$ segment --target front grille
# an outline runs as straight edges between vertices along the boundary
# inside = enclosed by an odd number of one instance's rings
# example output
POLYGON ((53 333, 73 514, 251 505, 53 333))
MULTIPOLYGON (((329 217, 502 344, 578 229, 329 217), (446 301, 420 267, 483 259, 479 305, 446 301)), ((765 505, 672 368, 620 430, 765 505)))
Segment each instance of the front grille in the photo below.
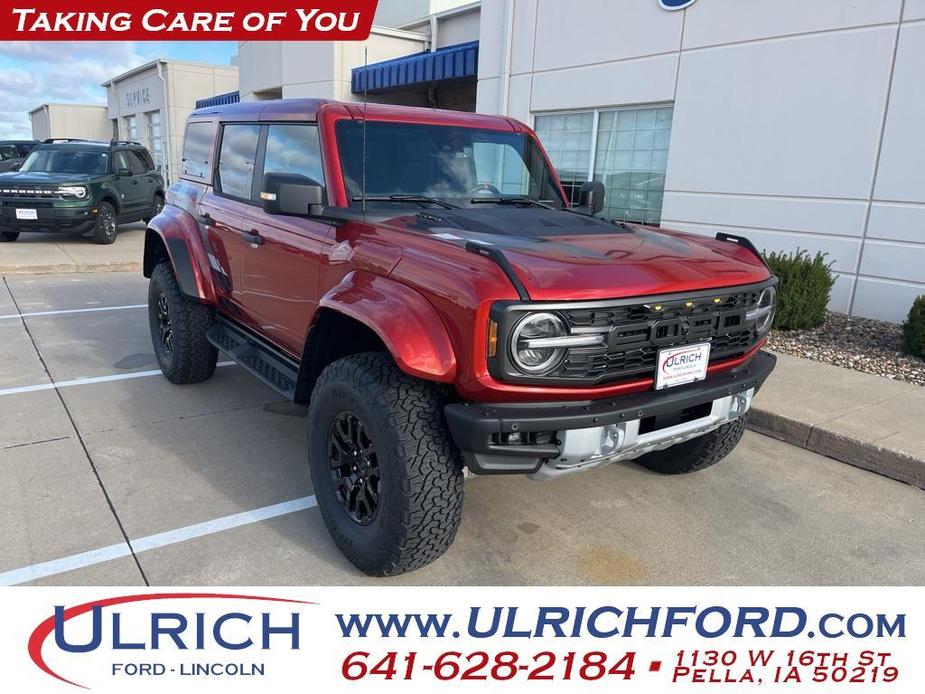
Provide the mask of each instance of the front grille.
MULTIPOLYGON (((552 378, 591 380, 598 382, 607 382, 635 376, 652 375, 656 367, 658 352, 662 347, 653 345, 647 339, 647 344, 632 348, 622 348, 617 351, 609 351, 607 347, 577 349, 573 349, 559 368, 551 374, 552 378)), ((707 339, 688 340, 682 339, 673 344, 681 345, 707 341, 711 342, 711 362, 734 357, 747 351, 756 341, 754 330, 743 330, 707 339)))
POLYGON ((14 186, 10 187, 0 187, 0 200, 5 199, 34 199, 38 200, 45 199, 57 199, 61 197, 56 193, 56 187, 34 186, 14 186))
POLYGON ((719 312, 742 310, 752 307, 757 302, 760 289, 693 300, 694 307, 687 307, 688 300, 683 298, 661 302, 656 301, 622 306, 598 306, 565 310, 570 326, 582 328, 623 326, 657 320, 704 315, 711 316, 719 312))
POLYGON ((741 356, 755 346, 759 340, 754 324, 746 319, 746 312, 757 307, 760 293, 768 283, 759 285, 707 292, 654 297, 650 300, 576 303, 562 303, 548 306, 515 304, 502 307, 495 315, 502 335, 508 335, 525 310, 552 310, 568 323, 570 333, 604 335, 605 343, 598 346, 570 348, 566 357, 553 371, 542 376, 530 377, 518 373, 506 354, 502 354, 489 365, 493 372, 507 380, 537 383, 552 383, 579 385, 596 385, 636 378, 654 376, 659 351, 664 348, 706 342, 711 344, 710 363, 741 356))
POLYGON ((569 323, 572 332, 607 331, 607 344, 597 347, 570 350, 568 357, 549 377, 572 380, 608 382, 655 373, 658 351, 665 347, 703 342, 711 342, 711 362, 737 356, 747 351, 757 340, 755 330, 745 326, 745 312, 757 303, 760 289, 689 300, 684 298, 617 306, 598 306, 570 309, 560 312, 569 323))

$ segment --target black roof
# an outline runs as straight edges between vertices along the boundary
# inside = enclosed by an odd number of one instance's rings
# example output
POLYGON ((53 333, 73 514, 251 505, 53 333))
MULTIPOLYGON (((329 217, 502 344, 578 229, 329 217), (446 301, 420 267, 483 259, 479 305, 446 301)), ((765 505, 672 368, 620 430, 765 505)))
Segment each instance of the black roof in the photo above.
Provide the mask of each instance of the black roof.
POLYGON ((13 144, 38 144, 39 142, 38 140, 18 139, 5 139, 0 141, 0 145, 13 144))

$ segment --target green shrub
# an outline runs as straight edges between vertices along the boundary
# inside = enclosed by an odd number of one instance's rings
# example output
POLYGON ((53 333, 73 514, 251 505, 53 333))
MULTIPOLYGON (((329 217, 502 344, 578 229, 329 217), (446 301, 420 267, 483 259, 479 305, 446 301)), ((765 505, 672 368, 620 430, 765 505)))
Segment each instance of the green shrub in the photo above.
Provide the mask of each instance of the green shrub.
POLYGON ((795 252, 786 254, 773 252, 764 256, 771 270, 781 279, 778 289, 778 305, 773 327, 785 330, 812 329, 821 325, 826 317, 827 307, 834 278, 831 272, 831 263, 825 263, 825 254, 817 253, 813 258, 805 251, 799 249, 795 252))
POLYGON ((925 359, 925 294, 917 298, 913 303, 910 309, 907 320, 903 325, 903 348, 906 353, 925 359))

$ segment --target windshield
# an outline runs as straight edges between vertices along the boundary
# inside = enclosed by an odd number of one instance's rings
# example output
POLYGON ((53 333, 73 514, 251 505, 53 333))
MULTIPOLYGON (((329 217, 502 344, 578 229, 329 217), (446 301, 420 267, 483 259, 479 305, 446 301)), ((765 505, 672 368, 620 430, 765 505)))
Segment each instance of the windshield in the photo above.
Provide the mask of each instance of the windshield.
POLYGON ((23 172, 64 173, 71 174, 104 174, 108 172, 109 166, 109 152, 72 148, 56 148, 34 149, 19 170, 23 172))
MULTIPOLYGON (((508 131, 485 130, 466 127, 368 121, 366 136, 366 196, 368 206, 395 204, 381 199, 393 196, 414 196, 431 198, 455 205, 471 206, 474 200, 488 201, 492 198, 526 198, 562 208, 563 202, 553 175, 538 145, 532 137, 508 131)), ((363 180, 363 122, 342 120, 336 127, 338 144, 347 192, 351 206, 360 206, 363 180)))

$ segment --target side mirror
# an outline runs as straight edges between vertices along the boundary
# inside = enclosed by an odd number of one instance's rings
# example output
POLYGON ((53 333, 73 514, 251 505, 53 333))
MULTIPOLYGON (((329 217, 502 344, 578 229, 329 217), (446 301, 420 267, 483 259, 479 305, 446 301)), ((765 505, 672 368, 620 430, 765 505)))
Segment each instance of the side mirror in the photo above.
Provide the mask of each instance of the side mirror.
POLYGON ((280 215, 291 215, 312 216, 321 214, 324 204, 324 187, 316 181, 305 176, 294 174, 267 173, 264 177, 264 183, 260 197, 264 211, 269 214, 280 215))
POLYGON ((10 170, 11 171, 19 171, 22 165, 21 163, 16 163, 11 165, 10 170))
POLYGON ((604 208, 605 191, 605 187, 603 183, 599 181, 588 181, 581 186, 580 195, 579 211, 592 216, 598 214, 604 208))
POLYGON ((127 168, 121 168, 116 170, 116 175, 120 177, 130 177, 133 175, 131 169, 127 168))

